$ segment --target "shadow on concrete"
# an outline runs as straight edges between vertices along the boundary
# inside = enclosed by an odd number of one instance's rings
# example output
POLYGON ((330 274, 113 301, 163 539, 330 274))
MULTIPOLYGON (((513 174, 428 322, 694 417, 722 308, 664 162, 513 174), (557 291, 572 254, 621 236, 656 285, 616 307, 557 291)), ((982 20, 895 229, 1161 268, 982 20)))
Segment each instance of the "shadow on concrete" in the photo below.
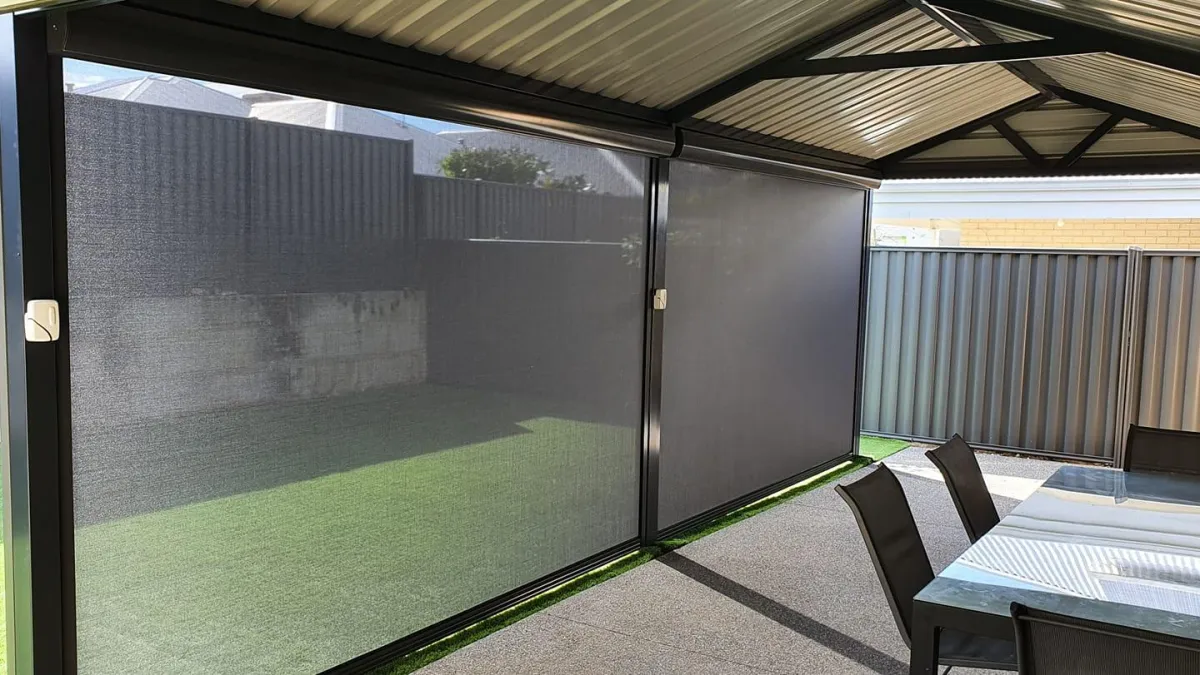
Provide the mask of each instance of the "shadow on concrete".
POLYGON ((788 628, 878 673, 902 675, 908 671, 907 665, 891 656, 763 595, 711 569, 675 552, 669 552, 657 560, 707 587, 779 624, 788 628))

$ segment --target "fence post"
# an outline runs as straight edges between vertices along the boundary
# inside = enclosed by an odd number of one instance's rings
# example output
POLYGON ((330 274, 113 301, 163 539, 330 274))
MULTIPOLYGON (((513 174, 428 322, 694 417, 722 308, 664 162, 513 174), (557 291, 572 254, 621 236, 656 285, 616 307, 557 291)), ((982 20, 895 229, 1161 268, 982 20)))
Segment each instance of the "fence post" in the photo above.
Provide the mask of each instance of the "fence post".
POLYGON ((1145 290, 1142 280, 1142 268, 1145 251, 1140 247, 1130 246, 1127 255, 1121 337, 1119 357, 1120 361, 1117 408, 1114 422, 1114 466, 1120 467, 1124 465, 1125 445, 1128 427, 1137 417, 1138 400, 1140 392, 1141 349, 1144 320, 1143 309, 1145 290))

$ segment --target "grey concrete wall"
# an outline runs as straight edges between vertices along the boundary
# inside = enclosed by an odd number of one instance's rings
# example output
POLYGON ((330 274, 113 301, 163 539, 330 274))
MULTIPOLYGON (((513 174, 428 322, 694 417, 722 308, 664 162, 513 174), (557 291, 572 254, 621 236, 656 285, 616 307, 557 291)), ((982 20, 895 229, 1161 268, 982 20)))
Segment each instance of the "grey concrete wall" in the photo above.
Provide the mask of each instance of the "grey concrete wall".
POLYGON ((87 299, 72 316, 72 393, 86 419, 133 421, 240 406, 341 395, 395 385, 424 382, 426 372, 426 321, 425 292, 416 290, 274 295, 233 295, 161 298, 87 299))

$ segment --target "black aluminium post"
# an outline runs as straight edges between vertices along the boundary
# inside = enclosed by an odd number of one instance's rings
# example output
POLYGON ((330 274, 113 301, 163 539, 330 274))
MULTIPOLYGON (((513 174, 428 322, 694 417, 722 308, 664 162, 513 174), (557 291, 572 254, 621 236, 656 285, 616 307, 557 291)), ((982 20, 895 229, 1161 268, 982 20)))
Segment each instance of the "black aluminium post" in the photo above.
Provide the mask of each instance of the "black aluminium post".
POLYGON ((66 324, 63 100, 61 59, 48 55, 46 14, 0 15, 0 207, 3 216, 2 235, 6 358, 4 380, 7 396, 4 414, 4 493, 10 673, 75 673, 73 582, 68 402, 66 324), (29 299, 55 299, 60 302, 63 330, 59 343, 25 343, 23 325, 24 306, 29 299))
POLYGON ((665 309, 656 309, 656 293, 666 288, 667 221, 671 159, 651 159, 647 195, 647 218, 645 311, 643 415, 642 428, 643 438, 641 476, 639 540, 643 546, 653 545, 658 539, 659 488, 661 436, 662 370, 663 324, 665 309))
POLYGON ((864 200, 863 242, 860 275, 859 312, 857 342, 857 351, 855 377, 855 397, 853 409, 852 454, 857 457, 860 453, 860 438, 863 403, 865 370, 865 356, 869 293, 871 254, 870 246, 871 240, 871 227, 874 190, 867 190, 864 200))

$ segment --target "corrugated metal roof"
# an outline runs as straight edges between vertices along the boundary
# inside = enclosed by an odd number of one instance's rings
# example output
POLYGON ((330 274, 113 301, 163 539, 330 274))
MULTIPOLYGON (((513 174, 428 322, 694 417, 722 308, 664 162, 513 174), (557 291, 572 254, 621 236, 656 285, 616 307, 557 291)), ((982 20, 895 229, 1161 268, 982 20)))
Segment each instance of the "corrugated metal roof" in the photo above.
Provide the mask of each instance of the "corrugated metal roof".
MULTIPOLYGON (((1033 110, 1013 116, 1007 121, 1033 148, 1046 157, 1057 158, 1067 153, 1096 127, 1107 119, 1107 113, 1057 100, 1033 110)), ((1123 154, 1136 155, 1200 152, 1200 140, 1156 129, 1131 120, 1123 120, 1088 151, 1088 157, 1123 154)), ((910 161, 960 159, 1008 159, 1021 157, 1020 153, 992 127, 986 127, 957 140, 951 141, 916 156, 910 161)))
POLYGON ((106 81, 76 89, 74 93, 93 96, 216 114, 244 117, 250 113, 251 104, 240 98, 185 78, 160 75, 150 75, 142 77, 106 81))
MULTIPOLYGON (((778 80, 761 83, 702 112, 699 117, 707 120, 875 159, 1037 93, 1028 85, 994 63, 932 69, 914 69, 778 80)), ((917 10, 904 13, 818 56, 830 57, 966 46, 964 42, 917 10)))
POLYGON ((998 0, 1002 3, 1067 19, 1088 25, 1136 35, 1172 45, 1200 51, 1200 35, 1196 29, 1200 24, 1200 3, 1192 0, 998 0))
POLYGON ((533 78, 652 107, 668 107, 764 59, 819 34, 856 15, 883 4, 884 0, 225 0, 306 21, 533 78))
POLYGON ((1105 54, 1073 57, 1049 60, 1041 65, 1044 72, 1066 88, 1200 127, 1200 77, 1112 55, 1105 54))
MULTIPOLYGON (((222 0, 228 2, 644 106, 666 109, 752 66, 884 4, 882 0, 222 0)), ((1035 94, 1034 88, 998 64, 971 65, 786 79, 759 83, 699 113, 700 119, 750 134, 756 133, 869 159, 879 158, 1035 94)), ((1066 88, 1200 127, 1200 78, 1110 54, 1041 59, 1037 65, 1066 88)), ((1200 3, 1195 0, 999 0, 1010 5, 1200 51, 1200 3)), ((914 8, 820 54, 817 58, 968 46, 965 42, 914 8)), ((1105 118, 1103 113, 1062 106, 1015 116, 1010 122, 1042 155, 1060 157, 1105 118)), ((1088 154, 1175 154, 1200 149, 1196 141, 1126 120, 1096 144, 1088 154)), ((1016 158, 1020 155, 990 127, 918 156, 915 160, 961 158, 1016 158)), ((1034 34, 987 23, 1005 40, 1039 39, 1034 34)))
MULTIPOLYGON (((1062 86, 1086 94, 1200 127, 1200 77, 1111 54, 1094 54, 1041 60, 1038 64, 1039 68, 1062 86)), ((1001 25, 988 23, 990 27, 1005 41, 1013 42, 1040 39, 1039 35, 1001 25)))
POLYGON ((0 13, 5 13, 21 11, 30 9, 79 3, 83 0, 0 0, 0 13))

